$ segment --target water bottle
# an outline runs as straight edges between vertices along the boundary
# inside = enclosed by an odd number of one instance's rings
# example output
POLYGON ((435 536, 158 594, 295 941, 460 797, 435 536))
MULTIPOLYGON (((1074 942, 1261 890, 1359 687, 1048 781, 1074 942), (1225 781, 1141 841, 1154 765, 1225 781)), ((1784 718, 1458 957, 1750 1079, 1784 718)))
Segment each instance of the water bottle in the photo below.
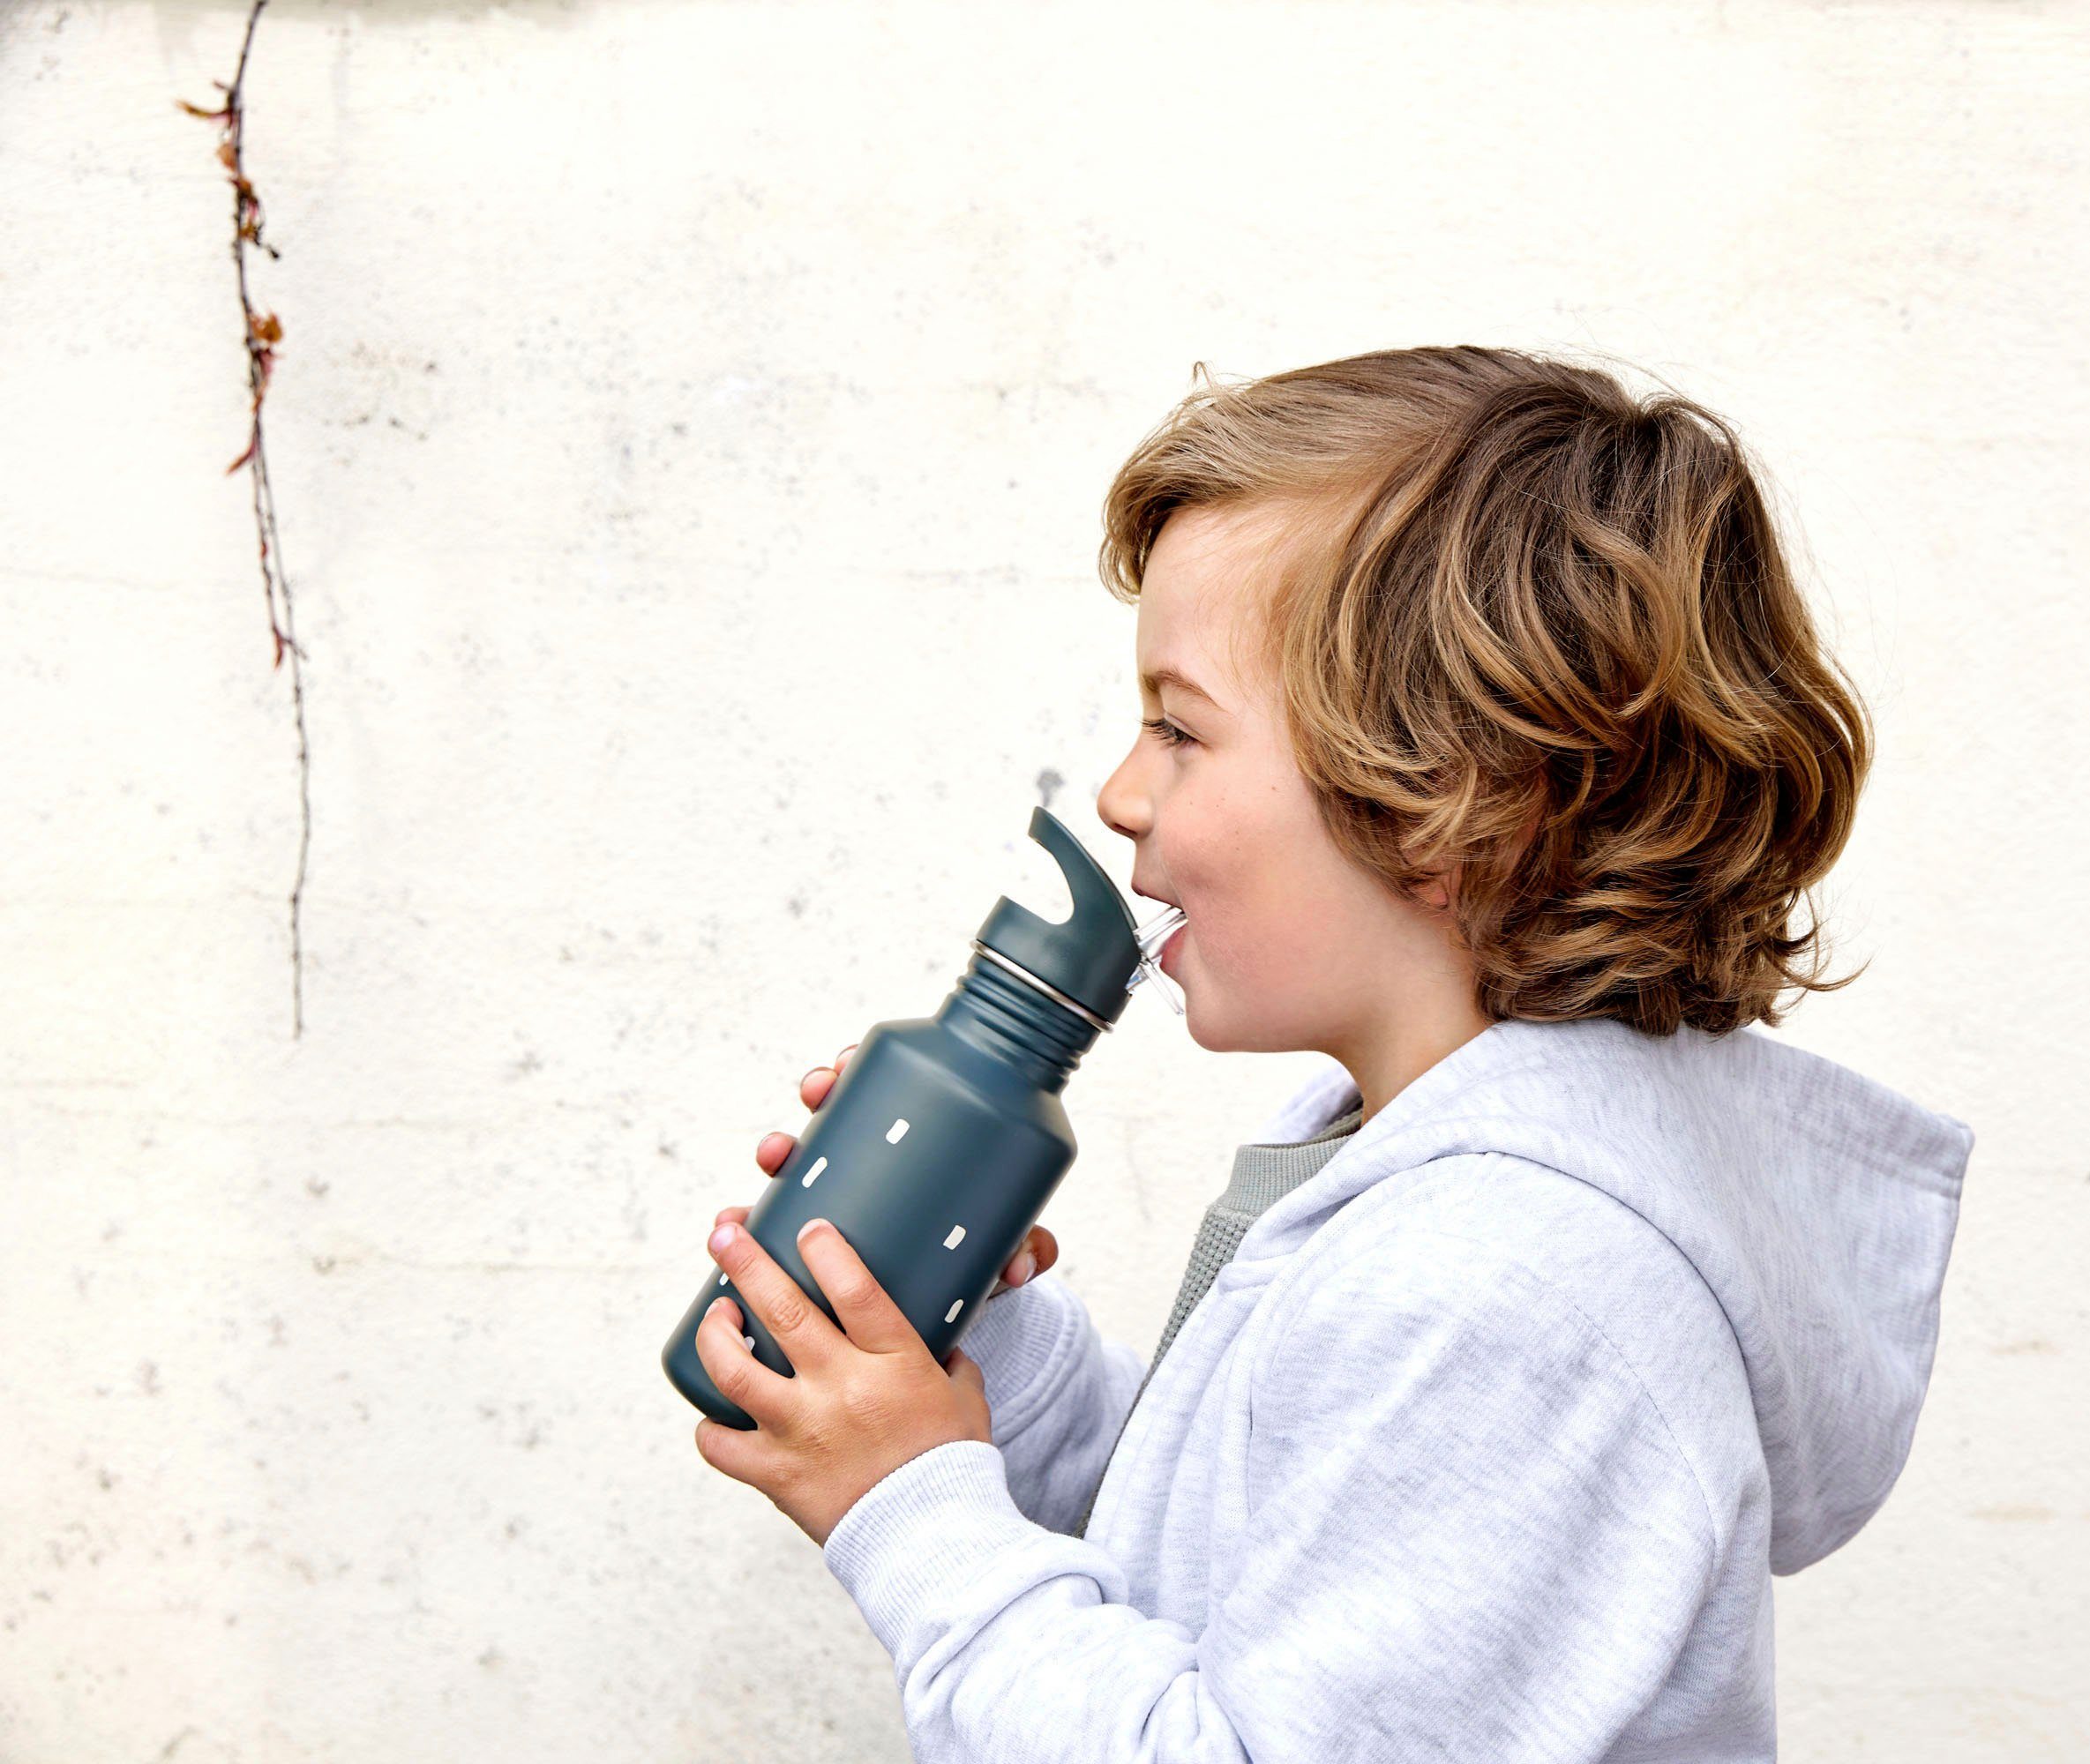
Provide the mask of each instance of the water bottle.
MULTIPOLYGON (((1120 1017, 1134 988, 1150 979, 1180 1015, 1184 1007, 1158 968, 1159 951, 1185 919, 1172 906, 1141 927, 1115 885, 1056 817, 1035 807, 1027 832, 1059 864, 1074 901, 1070 917, 1054 923, 1002 897, 978 928, 970 964, 933 1017, 883 1021, 868 1030, 745 1227, 833 1322, 836 1314, 797 1249, 796 1232, 813 1216, 830 1220, 940 1360, 959 1341, 1077 1155, 1060 1091, 1084 1053, 1120 1017)), ((664 1346, 662 1365, 675 1388, 709 1418, 745 1431, 757 1424, 718 1391, 697 1355, 694 1335, 706 1309, 720 1295, 737 1297, 753 1357, 782 1376, 793 1371, 772 1335, 721 1271, 700 1290, 664 1346)))

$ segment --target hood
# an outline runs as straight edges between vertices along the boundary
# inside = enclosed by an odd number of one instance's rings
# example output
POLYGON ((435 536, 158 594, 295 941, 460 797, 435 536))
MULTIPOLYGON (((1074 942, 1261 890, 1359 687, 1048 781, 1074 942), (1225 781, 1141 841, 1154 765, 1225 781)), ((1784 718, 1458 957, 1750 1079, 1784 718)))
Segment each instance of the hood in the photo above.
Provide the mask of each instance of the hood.
MULTIPOLYGON (((1509 1153, 1586 1181, 1639 1213, 1689 1259, 1727 1316, 1745 1365, 1772 1491, 1772 1571, 1789 1574, 1840 1547, 1880 1507, 1905 1462, 1935 1357, 1942 1285, 1973 1136, 1969 1129, 1844 1067, 1751 1028, 1717 1037, 1689 1028, 1659 1038, 1606 1020, 1559 1023, 1498 1022, 1425 1073, 1371 1118, 1320 1171, 1262 1214, 1240 1253, 1270 1253, 1302 1240, 1367 1186, 1434 1159, 1469 1153, 1509 1153)), ((1257 1136, 1271 1142, 1307 1138, 1360 1105, 1360 1091, 1342 1065, 1329 1058, 1257 1136)))

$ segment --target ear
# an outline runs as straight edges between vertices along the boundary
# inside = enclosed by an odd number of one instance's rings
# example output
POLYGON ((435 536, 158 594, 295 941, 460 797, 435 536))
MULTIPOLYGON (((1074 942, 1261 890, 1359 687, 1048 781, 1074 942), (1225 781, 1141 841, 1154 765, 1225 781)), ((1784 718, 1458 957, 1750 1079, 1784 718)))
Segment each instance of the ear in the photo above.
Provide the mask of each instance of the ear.
MULTIPOLYGON (((1409 898, 1428 910, 1448 916, 1456 910, 1461 893, 1463 863, 1450 861, 1426 873, 1425 879, 1410 892, 1409 898)), ((1494 864, 1514 865, 1537 837, 1545 811, 1546 798, 1535 790, 1507 845, 1480 853, 1471 861, 1492 868, 1494 864)))
POLYGON ((1449 913, 1457 897, 1457 879, 1456 870, 1447 869, 1434 872, 1417 892, 1414 898, 1422 905, 1439 913, 1449 913))

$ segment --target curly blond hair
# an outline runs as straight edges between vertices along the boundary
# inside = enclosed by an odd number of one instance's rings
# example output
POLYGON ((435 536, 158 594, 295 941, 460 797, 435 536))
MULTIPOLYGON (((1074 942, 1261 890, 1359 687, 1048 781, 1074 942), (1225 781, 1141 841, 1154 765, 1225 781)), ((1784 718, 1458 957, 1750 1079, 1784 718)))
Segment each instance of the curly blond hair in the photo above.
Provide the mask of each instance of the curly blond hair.
POLYGON ((1651 1034, 1779 1021, 1781 993, 1835 988, 1812 892, 1844 847, 1871 754, 1870 721, 1853 685, 1818 638, 1743 445, 1727 421, 1674 391, 1638 399, 1604 369, 1509 349, 1465 346, 1375 352, 1222 386, 1198 363, 1191 392, 1142 441, 1109 486, 1098 567, 1114 597, 1133 603, 1158 533, 1173 511, 1194 506, 1269 514, 1284 542, 1273 547, 1253 641, 1280 695, 1293 752, 1336 846, 1405 895, 1449 872, 1457 930, 1477 968, 1479 1006, 1495 1019, 1616 1018, 1651 1034))

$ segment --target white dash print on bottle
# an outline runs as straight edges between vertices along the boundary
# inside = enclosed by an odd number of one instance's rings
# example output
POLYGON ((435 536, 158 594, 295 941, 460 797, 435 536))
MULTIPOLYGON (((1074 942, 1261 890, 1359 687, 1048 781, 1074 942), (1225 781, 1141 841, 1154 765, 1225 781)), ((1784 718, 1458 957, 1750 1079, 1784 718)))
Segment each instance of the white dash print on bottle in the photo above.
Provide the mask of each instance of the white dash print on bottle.
POLYGON ((828 1160, 824 1155, 815 1162, 802 1178, 801 1186, 809 1188, 817 1177, 827 1166, 828 1160))
POLYGON ((962 1242, 966 1233, 966 1228, 961 1224, 954 1227, 951 1231, 943 1241, 943 1246, 947 1248, 955 1248, 962 1242))
POLYGON ((962 1298, 954 1302, 946 1314, 945 1319, 948 1324, 955 1319, 963 1306, 964 1301, 962 1298))
POLYGON ((897 1143, 909 1130, 910 1124, 904 1117, 896 1118, 886 1134, 886 1138, 888 1143, 897 1143))

